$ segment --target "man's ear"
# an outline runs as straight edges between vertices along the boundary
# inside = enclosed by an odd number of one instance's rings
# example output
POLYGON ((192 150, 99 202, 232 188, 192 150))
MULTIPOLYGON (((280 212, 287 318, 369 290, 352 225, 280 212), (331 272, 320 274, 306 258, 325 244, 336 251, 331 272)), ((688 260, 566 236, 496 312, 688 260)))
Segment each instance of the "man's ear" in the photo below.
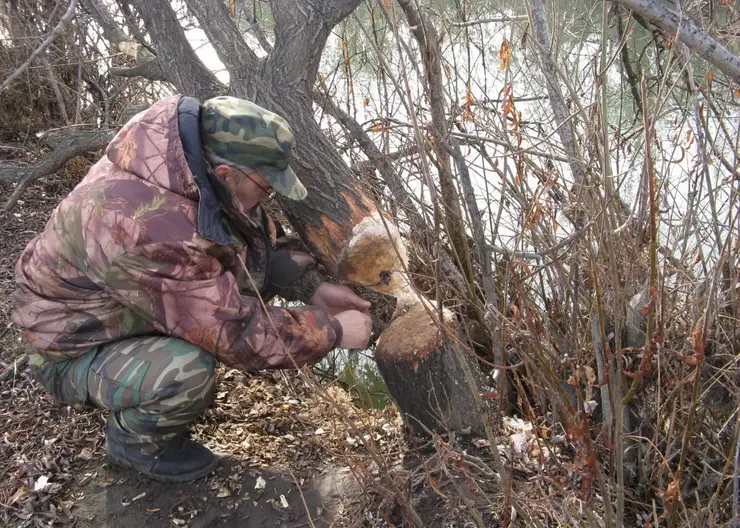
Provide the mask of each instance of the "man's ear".
POLYGON ((223 180, 229 172, 231 168, 227 165, 223 164, 219 164, 214 167, 214 172, 217 176, 223 180))

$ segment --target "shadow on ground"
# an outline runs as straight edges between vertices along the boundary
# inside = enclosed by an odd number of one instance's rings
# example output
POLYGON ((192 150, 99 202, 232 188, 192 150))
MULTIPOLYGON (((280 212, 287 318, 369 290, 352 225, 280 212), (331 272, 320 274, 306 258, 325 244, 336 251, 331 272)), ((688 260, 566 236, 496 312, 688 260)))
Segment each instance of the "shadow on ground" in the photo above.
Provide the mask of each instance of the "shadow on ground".
POLYGON ((80 479, 74 489, 76 526, 81 528, 185 526, 195 528, 238 527, 284 527, 297 528, 305 526, 343 526, 343 520, 353 517, 362 502, 362 490, 347 468, 329 469, 319 475, 303 479, 299 476, 277 470, 255 470, 243 467, 238 461, 224 459, 216 472, 210 476, 190 483, 162 483, 154 481, 132 471, 99 461, 91 464, 80 473, 80 479), (259 480, 264 478, 264 489, 255 489, 259 480))

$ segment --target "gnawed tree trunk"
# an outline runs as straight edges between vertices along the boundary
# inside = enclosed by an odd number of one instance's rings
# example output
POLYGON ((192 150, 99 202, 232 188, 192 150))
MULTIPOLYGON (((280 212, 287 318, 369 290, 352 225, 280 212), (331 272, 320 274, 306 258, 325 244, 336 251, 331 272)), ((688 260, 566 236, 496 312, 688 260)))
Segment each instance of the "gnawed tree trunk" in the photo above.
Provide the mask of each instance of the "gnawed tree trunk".
MULTIPOLYGON (((396 399, 404 403, 401 407, 407 427, 421 435, 428 429, 439 431, 459 431, 468 430, 481 436, 485 435, 482 415, 470 390, 466 372, 479 373, 475 362, 456 345, 453 338, 448 337, 431 317, 421 302, 414 305, 393 321, 380 337, 375 356, 387 386, 396 399), (467 362, 468 370, 463 363, 467 362)), ((479 380, 474 378, 474 385, 479 386, 479 380)))

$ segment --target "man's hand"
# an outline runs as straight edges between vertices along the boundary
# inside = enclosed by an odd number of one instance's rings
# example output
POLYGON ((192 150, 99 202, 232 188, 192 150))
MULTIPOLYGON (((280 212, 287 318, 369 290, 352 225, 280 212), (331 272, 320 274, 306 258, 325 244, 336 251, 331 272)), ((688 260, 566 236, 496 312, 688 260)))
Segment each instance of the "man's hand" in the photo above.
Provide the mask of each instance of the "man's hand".
POLYGON ((363 299, 357 295, 348 287, 343 285, 323 282, 317 289, 310 301, 311 305, 322 309, 330 315, 335 315, 348 310, 356 310, 368 314, 371 303, 363 299))
POLYGON ((370 337, 372 326, 372 322, 370 316, 357 310, 347 310, 333 316, 338 320, 342 327, 342 339, 338 346, 341 348, 352 350, 363 350, 367 347, 370 337))

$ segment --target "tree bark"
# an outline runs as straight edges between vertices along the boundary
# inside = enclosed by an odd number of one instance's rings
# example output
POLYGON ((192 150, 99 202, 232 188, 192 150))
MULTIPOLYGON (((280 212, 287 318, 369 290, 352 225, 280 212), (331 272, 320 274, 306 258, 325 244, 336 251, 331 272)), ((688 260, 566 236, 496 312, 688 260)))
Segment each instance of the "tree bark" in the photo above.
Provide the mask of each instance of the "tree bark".
POLYGON ((551 108, 555 117, 559 137, 569 158, 569 163, 576 188, 581 185, 583 178, 583 173, 578 161, 575 139, 571 121, 569 120, 564 98, 559 86, 557 69, 550 53, 550 33, 547 18, 547 12, 543 0, 532 0, 532 6, 529 12, 533 34, 538 44, 538 53, 540 57, 541 67, 546 80, 547 90, 551 108))
POLYGON ((134 0, 130 3, 135 6, 142 18, 158 53, 167 59, 159 61, 159 66, 164 76, 184 94, 202 99, 206 99, 225 92, 225 88, 207 68, 202 64, 186 37, 184 31, 177 18, 168 0, 134 0))

